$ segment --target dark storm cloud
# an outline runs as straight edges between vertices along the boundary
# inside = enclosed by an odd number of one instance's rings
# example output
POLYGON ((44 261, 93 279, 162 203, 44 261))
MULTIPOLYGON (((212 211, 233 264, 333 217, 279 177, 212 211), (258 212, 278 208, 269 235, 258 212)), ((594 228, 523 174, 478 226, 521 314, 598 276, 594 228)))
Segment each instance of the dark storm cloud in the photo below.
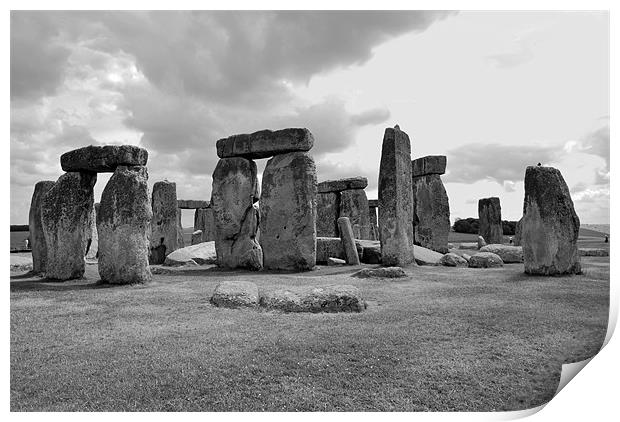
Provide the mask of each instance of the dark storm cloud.
POLYGON ((448 151, 448 167, 449 172, 444 178, 444 182, 467 183, 490 179, 497 182, 510 189, 512 185, 504 183, 523 180, 526 166, 549 163, 562 152, 561 148, 550 146, 526 146, 491 144, 468 144, 448 151))

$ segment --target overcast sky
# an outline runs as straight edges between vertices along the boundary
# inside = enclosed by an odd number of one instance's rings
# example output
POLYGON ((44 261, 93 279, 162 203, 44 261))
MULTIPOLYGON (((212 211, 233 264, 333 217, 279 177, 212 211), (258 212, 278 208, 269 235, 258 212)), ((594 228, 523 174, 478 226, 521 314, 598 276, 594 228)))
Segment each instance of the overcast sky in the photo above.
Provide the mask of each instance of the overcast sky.
MULTIPOLYGON (((311 152, 317 164, 319 181, 361 175, 369 178, 368 197, 376 198, 381 143, 384 129, 398 124, 412 139, 412 158, 439 153, 448 157, 447 173, 443 177, 450 200, 451 218, 477 217, 478 198, 500 196, 503 219, 518 220, 522 213, 524 168, 539 162, 559 168, 568 183, 581 223, 609 223, 609 18, 606 12, 257 12, 11 12, 11 224, 26 224, 34 184, 41 180, 56 180, 62 172, 58 156, 69 150, 91 144, 134 144, 149 149, 149 184, 165 179, 176 182, 179 199, 211 199, 211 175, 218 160, 214 143, 221 137, 269 128, 306 127, 315 135, 315 145, 311 152)), ((110 175, 98 175, 96 201, 110 175)), ((192 212, 184 212, 184 225, 192 225, 192 212)), ((259 160, 259 173, 267 160, 259 160)))

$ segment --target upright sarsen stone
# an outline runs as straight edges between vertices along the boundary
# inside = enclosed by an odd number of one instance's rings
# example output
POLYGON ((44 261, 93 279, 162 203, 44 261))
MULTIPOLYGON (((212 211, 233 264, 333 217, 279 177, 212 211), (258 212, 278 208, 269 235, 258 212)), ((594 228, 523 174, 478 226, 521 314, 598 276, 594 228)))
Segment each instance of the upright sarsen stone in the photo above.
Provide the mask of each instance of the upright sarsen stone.
POLYGON ((386 128, 383 140, 379 176, 378 192, 379 210, 379 224, 382 258, 382 265, 387 266, 404 266, 414 262, 413 239, 413 204, 411 158, 411 146, 409 136, 397 127, 393 128, 386 128))
POLYGON ((47 249, 46 242, 41 220, 41 209, 43 197, 54 185, 55 181, 40 181, 35 184, 34 192, 31 200, 31 204, 29 212, 29 231, 30 243, 32 251, 33 269, 33 273, 44 273, 46 269, 47 253, 47 249))
POLYGON ((89 231, 90 235, 89 236, 86 253, 86 259, 96 259, 98 256, 98 234, 96 224, 96 217, 100 204, 95 202, 93 209, 93 214, 91 220, 91 225, 89 231))
POLYGON ((79 278, 83 276, 85 268, 85 262, 84 258, 90 232, 90 226, 93 213, 94 194, 93 187, 97 178, 96 173, 78 172, 68 172, 61 176, 54 185, 44 196, 41 207, 41 218, 47 249, 46 277, 51 279, 64 280, 79 278))
POLYGON ((317 236, 324 237, 338 237, 338 227, 337 223, 340 213, 340 194, 337 192, 330 192, 318 193, 316 198, 317 206, 317 215, 316 224, 317 236))
POLYGON ((260 241, 263 248, 265 268, 287 270, 310 270, 316 265, 316 206, 317 184, 315 163, 311 156, 303 152, 294 152, 275 156, 268 161, 263 174, 261 202, 260 241))
POLYGON ((480 199, 478 204, 479 224, 479 235, 483 237, 487 244, 501 244, 503 239, 503 233, 501 217, 501 207, 499 198, 495 197, 486 198, 480 199))
POLYGON ((118 166, 114 173, 104 188, 97 217, 97 229, 99 237, 99 273, 102 281, 115 284, 128 284, 149 282, 151 278, 151 273, 149 267, 149 246, 150 224, 152 217, 152 212, 147 184, 148 174, 145 166, 118 166))
POLYGON ((259 195, 256 162, 245 158, 236 157, 220 159, 213 173, 212 196, 211 205, 213 209, 215 225, 215 243, 218 266, 226 268, 238 268, 261 269, 263 265, 263 255, 261 247, 256 239, 257 230, 260 216, 258 209, 254 205, 259 195))
POLYGON ((150 243, 150 251, 149 260, 151 264, 163 264, 167 255, 183 246, 183 242, 182 233, 180 227, 180 216, 181 212, 177 205, 176 183, 165 180, 154 183, 152 195, 152 215, 150 243))
POLYGON ((439 174, 429 174, 413 178, 414 219, 414 236, 415 244, 442 253, 448 253, 448 237, 450 229, 450 214, 448 197, 446 191, 439 174))
POLYGON ((522 226, 523 218, 521 218, 517 223, 515 227, 515 234, 513 238, 513 243, 516 247, 521 245, 522 231, 522 226))
POLYGON ((371 234, 372 230, 372 226, 370 221, 368 201, 364 189, 351 189, 340 192, 340 208, 339 217, 348 217, 356 239, 372 240, 371 234))
POLYGON ((194 217, 194 230, 201 230, 202 233, 201 238, 201 242, 214 241, 215 239, 215 226, 214 213, 212 207, 206 208, 200 208, 196 209, 194 217))
POLYGON ((525 179, 525 187, 524 210, 521 226, 521 244, 523 248, 523 253, 525 272, 529 274, 546 275, 577 274, 581 272, 580 257, 577 242, 579 232, 580 222, 573 205, 569 190, 559 170, 551 167, 530 166, 526 168, 525 179))

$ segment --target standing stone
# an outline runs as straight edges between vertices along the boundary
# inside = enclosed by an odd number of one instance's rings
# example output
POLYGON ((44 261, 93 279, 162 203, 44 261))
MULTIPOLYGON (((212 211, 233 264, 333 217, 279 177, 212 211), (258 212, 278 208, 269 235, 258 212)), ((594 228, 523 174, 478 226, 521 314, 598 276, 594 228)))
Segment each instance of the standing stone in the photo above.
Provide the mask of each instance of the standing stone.
POLYGON ((345 217, 340 217, 338 220, 338 227, 339 227, 341 243, 343 247, 345 253, 346 263, 350 265, 360 265, 360 260, 358 255, 354 236, 349 218, 345 217))
POLYGON ((411 159, 411 145, 408 135, 397 127, 393 128, 386 128, 383 140, 379 176, 378 190, 379 212, 379 224, 382 258, 382 265, 387 266, 405 266, 414 262, 413 241, 413 205, 411 159))
POLYGON ((194 230, 201 230, 202 234, 201 242, 214 241, 215 239, 215 224, 213 208, 210 207, 206 208, 199 208, 195 210, 194 221, 194 230))
MULTIPOLYGON (((413 177, 414 226, 414 238, 416 244, 440 253, 448 253, 448 237, 450 230, 450 218, 449 201, 446 191, 439 174, 426 174, 428 175, 413 177)), ((415 163, 420 160, 414 160, 415 163)))
POLYGON ((483 237, 487 244, 501 244, 503 239, 503 232, 501 218, 501 210, 499 197, 491 197, 480 199, 478 204, 479 224, 479 235, 483 237))
POLYGON ((338 230, 337 221, 339 217, 340 201, 340 194, 336 192, 317 193, 317 215, 316 224, 317 236, 324 237, 338 237, 338 230))
POLYGON ((185 247, 185 246, 182 223, 182 209, 178 207, 177 212, 177 244, 179 249, 185 247))
POLYGON ((85 268, 84 258, 89 237, 94 199, 93 187, 97 178, 96 173, 78 172, 68 172, 61 176, 54 185, 43 197, 41 208, 41 218, 47 249, 46 277, 51 279, 64 280, 79 278, 83 276, 85 268))
POLYGON ((261 219, 260 226, 265 268, 287 270, 310 270, 316 265, 316 223, 317 209, 316 204, 317 184, 315 163, 311 156, 303 152, 294 152, 275 156, 268 161, 263 174, 261 204, 261 219))
POLYGON ((93 209, 93 214, 91 220, 91 225, 89 230, 90 234, 87 247, 86 256, 87 259, 96 259, 98 256, 98 234, 96 224, 96 217, 100 204, 95 202, 93 209))
POLYGON ((157 182, 153 185, 152 200, 152 212, 153 218, 151 224, 150 248, 149 261, 152 264, 163 264, 167 255, 183 246, 178 240, 182 240, 182 233, 179 229, 180 217, 180 211, 177 207, 176 183, 165 180, 157 182))
POLYGON ((356 233, 356 239, 372 240, 371 235, 372 228, 368 211, 369 209, 367 197, 364 189, 351 189, 340 192, 340 217, 348 217, 352 226, 359 226, 359 233, 356 233))
POLYGON ((522 230, 522 228, 523 216, 517 223, 515 227, 515 234, 513 238, 513 244, 516 246, 521 246, 522 230))
POLYGON ((372 228, 372 240, 379 240, 379 236, 378 219, 377 215, 378 213, 378 200, 368 200, 369 206, 369 216, 372 228))
POLYGON ((530 166, 526 169, 525 180, 524 214, 522 219, 521 240, 523 251, 525 272, 529 274, 545 275, 576 274, 581 272, 580 258, 577 243, 579 232, 580 222, 573 205, 569 190, 559 170, 551 167, 530 166))
POLYGON ((149 236, 151 232, 152 209, 149 200, 147 167, 143 166, 118 166, 116 170, 104 188, 97 217, 97 228, 99 236, 99 273, 102 281, 114 284, 124 284, 143 283, 151 280, 151 273, 149 267, 149 236))
POLYGON ((32 198, 29 213, 29 231, 30 245, 32 250, 33 270, 34 273, 43 273, 46 271, 47 251, 46 242, 41 220, 41 207, 43 198, 56 183, 53 181, 40 181, 35 184, 34 192, 32 198))
POLYGON ((257 180, 257 167, 254 161, 244 158, 237 157, 220 159, 213 173, 212 198, 211 205, 213 209, 215 224, 215 243, 218 266, 226 268, 238 268, 261 269, 263 265, 263 252, 256 238, 260 215, 254 204, 258 199, 257 180))

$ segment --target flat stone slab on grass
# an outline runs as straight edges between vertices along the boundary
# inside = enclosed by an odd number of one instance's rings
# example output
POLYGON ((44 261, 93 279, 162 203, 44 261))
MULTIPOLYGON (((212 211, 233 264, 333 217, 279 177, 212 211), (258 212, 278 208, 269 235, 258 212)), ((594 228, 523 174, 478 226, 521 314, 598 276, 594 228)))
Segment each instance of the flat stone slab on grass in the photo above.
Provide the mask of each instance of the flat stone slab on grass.
POLYGON ((455 267, 468 267, 468 261, 464 258, 454 253, 447 253, 440 259, 439 263, 444 266, 455 267))
POLYGON ((210 205, 209 201, 203 200, 188 200, 178 199, 177 202, 177 207, 181 209, 193 209, 208 208, 210 205))
POLYGON ((132 145, 117 145, 95 146, 91 145, 86 147, 76 149, 62 154, 60 158, 62 169, 67 172, 76 172, 80 171, 89 172, 114 172, 117 167, 121 165, 128 166, 145 166, 148 159, 148 150, 132 145))
POLYGON ((423 247, 414 244, 414 256, 415 260, 418 265, 441 265, 440 261, 444 254, 439 253, 423 247))
POLYGON ((593 256, 604 257, 609 256, 609 250, 597 248, 580 248, 579 251, 579 255, 582 256, 593 256))
POLYGON ((234 308, 243 307, 257 307, 259 303, 259 295, 258 286, 254 283, 247 281, 223 281, 217 285, 210 301, 214 305, 220 307, 234 308))
POLYGON ((328 257, 327 264, 329 266, 342 266, 347 265, 346 261, 342 259, 330 257, 329 259, 328 257))
POLYGON ((497 255, 501 258, 504 263, 523 263, 523 250, 521 246, 515 246, 499 244, 490 244, 480 248, 480 252, 489 252, 493 253, 497 255))
POLYGON ((469 268, 485 268, 502 267, 504 263, 499 255, 489 252, 479 252, 469 258, 469 268))
POLYGON ((365 189, 368 185, 368 181, 366 177, 351 177, 353 178, 348 178, 336 180, 329 180, 318 183, 318 193, 337 192, 353 189, 365 189))
POLYGON ((357 287, 350 285, 328 285, 330 286, 314 287, 294 291, 281 289, 270 292, 264 292, 260 300, 260 305, 268 309, 278 310, 286 312, 304 312, 319 313, 324 312, 328 313, 345 312, 360 312, 366 309, 366 303, 357 287))
POLYGON ((217 152, 218 157, 222 158, 241 157, 249 159, 259 159, 271 157, 275 155, 299 151, 308 151, 313 147, 314 139, 309 130, 304 128, 288 128, 276 131, 266 130, 259 131, 251 134, 241 134, 218 140, 216 144, 217 152))
POLYGON ((380 268, 365 268, 351 275, 360 278, 397 278, 408 277, 404 271, 401 267, 384 267, 380 268))
POLYGON ((209 242, 203 242, 176 250, 167 256, 163 265, 166 266, 180 266, 184 265, 190 261, 194 261, 197 265, 213 264, 217 264, 217 259, 214 240, 209 242))
POLYGON ((356 239, 356 245, 359 253, 361 249, 361 255, 360 259, 362 263, 371 264, 380 264, 382 255, 381 254, 381 248, 380 241, 364 240, 356 239))

